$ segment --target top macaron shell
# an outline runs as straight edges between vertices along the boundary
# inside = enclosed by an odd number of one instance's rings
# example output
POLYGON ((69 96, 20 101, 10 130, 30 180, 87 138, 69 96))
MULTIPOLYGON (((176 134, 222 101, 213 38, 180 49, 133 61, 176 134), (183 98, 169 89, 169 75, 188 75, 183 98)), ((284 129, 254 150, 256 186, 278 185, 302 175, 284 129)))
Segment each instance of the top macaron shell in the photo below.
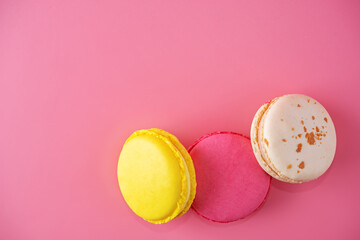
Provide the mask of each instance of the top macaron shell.
POLYGON ((334 125, 330 116, 323 106, 318 102, 312 98, 304 95, 296 94, 292 94, 283 96, 272 101, 268 105, 263 106, 261 110, 265 110, 259 124, 258 135, 261 154, 267 158, 273 171, 271 175, 278 173, 284 177, 274 176, 278 179, 293 182, 301 182, 313 180, 322 175, 330 166, 334 158, 336 146, 336 135, 334 125))
POLYGON ((189 149, 190 154, 193 159, 196 172, 197 184, 197 193, 192 207, 198 214, 211 221, 225 223, 234 221, 246 217, 257 209, 264 201, 269 190, 271 178, 265 173, 257 163, 253 153, 249 138, 237 133, 229 132, 215 132, 202 137, 193 144, 189 149))
POLYGON ((124 145, 119 158, 118 169, 118 178, 120 188, 125 200, 131 209, 138 215, 144 219, 152 223, 158 224, 167 222, 185 213, 189 208, 194 198, 196 185, 194 168, 190 156, 178 140, 171 134, 159 129, 138 130, 129 137, 124 145))

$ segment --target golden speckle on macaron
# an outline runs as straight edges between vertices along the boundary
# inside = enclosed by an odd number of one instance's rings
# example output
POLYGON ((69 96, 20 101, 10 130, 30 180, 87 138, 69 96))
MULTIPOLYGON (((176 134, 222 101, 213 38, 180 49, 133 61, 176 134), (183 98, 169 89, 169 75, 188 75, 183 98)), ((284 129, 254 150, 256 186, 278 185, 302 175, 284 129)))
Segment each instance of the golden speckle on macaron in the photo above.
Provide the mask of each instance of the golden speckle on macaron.
POLYGON ((302 146, 302 145, 300 142, 297 146, 296 152, 298 153, 301 152, 302 146))
POLYGON ((304 169, 305 168, 305 164, 303 160, 298 166, 300 169, 304 169))

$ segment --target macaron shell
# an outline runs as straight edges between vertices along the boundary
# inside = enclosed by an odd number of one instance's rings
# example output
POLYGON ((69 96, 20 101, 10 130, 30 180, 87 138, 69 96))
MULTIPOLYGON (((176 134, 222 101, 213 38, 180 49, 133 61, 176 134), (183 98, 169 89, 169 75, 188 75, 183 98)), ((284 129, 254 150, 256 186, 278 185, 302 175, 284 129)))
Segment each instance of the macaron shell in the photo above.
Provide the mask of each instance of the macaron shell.
POLYGON ((175 136, 161 129, 155 128, 151 128, 153 129, 148 129, 169 139, 171 142, 178 150, 181 154, 186 164, 186 167, 188 171, 190 179, 190 191, 188 200, 183 210, 177 217, 179 217, 188 211, 192 204, 196 194, 196 176, 194 167, 193 162, 191 157, 186 149, 175 136))
POLYGON ((180 153, 177 149, 167 138, 148 130, 140 130, 131 135, 125 143, 119 158, 118 171, 118 177, 120 188, 125 200, 129 206, 137 215, 150 222, 157 224, 167 222, 176 217, 183 210, 187 200, 186 192, 190 190, 183 183, 188 181, 184 169, 184 161, 180 153))
POLYGON ((255 115, 251 127, 251 132, 250 134, 251 138, 251 142, 254 154, 259 164, 263 169, 265 171, 270 175, 275 178, 279 180, 284 181, 282 177, 271 168, 266 162, 263 156, 262 156, 258 140, 259 129, 260 127, 259 125, 262 117, 269 106, 270 102, 261 106, 255 115))
POLYGON ((267 155, 278 171, 287 177, 296 181, 309 181, 315 179, 323 174, 330 166, 334 158, 336 146, 336 135, 334 125, 328 113, 322 105, 314 99, 304 95, 294 94, 282 96, 278 99, 275 104, 270 107, 265 117, 263 125, 263 139, 266 143, 262 143, 265 148, 267 155))
POLYGON ((261 168, 254 157, 249 139, 237 133, 225 132, 217 132, 205 136, 201 138, 190 147, 189 151, 195 166, 197 182, 197 191, 193 206, 194 210, 203 217, 212 221, 219 222, 231 222, 246 217, 257 209, 264 201, 267 195, 270 185, 271 178, 261 168))

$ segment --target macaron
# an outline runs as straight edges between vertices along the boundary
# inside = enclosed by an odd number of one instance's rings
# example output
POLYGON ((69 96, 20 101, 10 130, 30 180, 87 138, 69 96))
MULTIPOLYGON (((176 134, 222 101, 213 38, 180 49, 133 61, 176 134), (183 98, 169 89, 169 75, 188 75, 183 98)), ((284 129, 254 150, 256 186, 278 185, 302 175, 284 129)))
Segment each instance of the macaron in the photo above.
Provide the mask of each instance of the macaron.
POLYGON ((271 177, 263 171, 257 162, 254 156, 249 138, 237 133, 229 132, 216 132, 204 136, 199 139, 189 148, 189 152, 193 160, 196 172, 197 188, 197 193, 192 208, 201 216, 211 221, 225 223, 234 221, 244 218, 256 210, 264 201, 269 190, 271 177))
POLYGON ((292 183, 300 183, 313 180, 325 173, 333 161, 336 148, 336 134, 333 122, 329 114, 323 106, 317 101, 309 96, 297 94, 288 94, 274 99, 260 107, 253 120, 251 128, 251 141, 256 158, 261 167, 269 174, 275 178, 282 181, 292 183))
POLYGON ((196 190, 196 180, 194 168, 192 160, 187 151, 177 138, 164 130, 153 128, 154 129, 141 130, 134 132, 126 141, 122 149, 119 159, 117 172, 120 189, 123 196, 126 202, 133 212, 145 220, 155 224, 159 224, 167 222, 187 212, 191 205, 195 196, 196 190))

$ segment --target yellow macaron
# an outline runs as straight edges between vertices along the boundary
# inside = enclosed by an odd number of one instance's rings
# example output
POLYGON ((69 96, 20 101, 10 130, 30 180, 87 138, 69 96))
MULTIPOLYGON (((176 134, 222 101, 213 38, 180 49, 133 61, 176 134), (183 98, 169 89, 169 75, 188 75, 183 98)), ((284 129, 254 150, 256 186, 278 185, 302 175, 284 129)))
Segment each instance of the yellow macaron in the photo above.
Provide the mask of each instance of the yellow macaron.
POLYGON ((194 199, 196 191, 196 183, 195 172, 192 160, 188 152, 175 136, 163 130, 154 128, 153 129, 141 130, 134 132, 127 140, 124 145, 119 158, 117 175, 121 192, 126 202, 135 213, 146 221, 157 224, 165 223, 185 213, 190 207, 194 199))

